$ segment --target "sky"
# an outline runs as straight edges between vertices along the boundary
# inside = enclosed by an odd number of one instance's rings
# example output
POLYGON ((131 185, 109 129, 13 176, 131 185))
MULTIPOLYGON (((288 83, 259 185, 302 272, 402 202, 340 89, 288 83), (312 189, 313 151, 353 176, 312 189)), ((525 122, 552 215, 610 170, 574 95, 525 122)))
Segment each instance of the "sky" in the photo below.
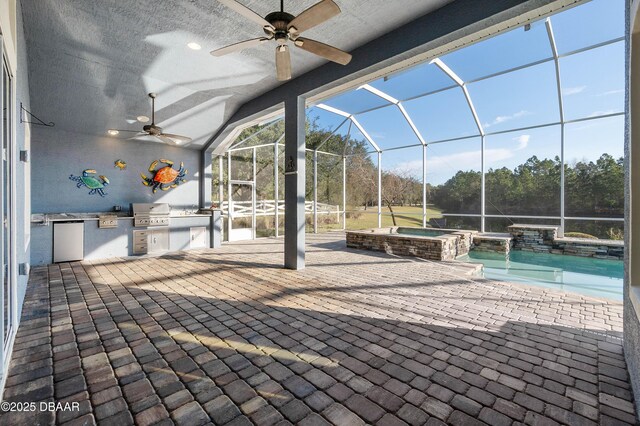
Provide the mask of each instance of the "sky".
MULTIPOLYGON (((499 76, 483 78, 508 69, 553 58, 545 23, 543 19, 532 24, 528 31, 521 27, 442 56, 440 60, 464 81, 483 128, 487 135, 485 149, 487 169, 507 167, 512 169, 534 155, 540 158, 552 158, 560 155, 561 130, 560 125, 489 135, 493 132, 500 132, 561 121, 554 61, 548 61, 499 76)), ((576 120, 624 112, 624 40, 578 53, 573 52, 619 38, 624 36, 624 0, 594 0, 554 15, 550 19, 558 51, 565 120, 576 120)), ((419 131, 428 144, 427 157, 427 181, 434 185, 442 184, 459 170, 480 170, 481 140, 478 129, 461 88, 435 64, 426 63, 368 84, 401 101, 419 131), (432 142, 463 137, 468 139, 439 143, 432 142)), ((352 114, 381 149, 383 169, 422 175, 422 147, 385 151, 386 149, 421 143, 396 106, 363 89, 358 89, 322 101, 322 103, 352 114)), ((623 156, 623 116, 569 123, 565 127, 565 161, 570 164, 580 161, 594 161, 606 152, 616 157, 623 156)), ((317 116, 320 127, 334 130, 345 118, 312 106, 309 116, 317 116)), ((337 130, 345 135, 349 130, 349 121, 337 130)), ((351 136, 362 139, 362 135, 351 125, 351 136)))

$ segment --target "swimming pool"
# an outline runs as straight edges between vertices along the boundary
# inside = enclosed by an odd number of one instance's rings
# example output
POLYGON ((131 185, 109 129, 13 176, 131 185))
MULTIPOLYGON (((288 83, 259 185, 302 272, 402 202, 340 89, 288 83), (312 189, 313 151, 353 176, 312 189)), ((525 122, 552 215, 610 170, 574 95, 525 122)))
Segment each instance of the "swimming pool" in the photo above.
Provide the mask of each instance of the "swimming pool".
POLYGON ((482 274, 486 278, 505 281, 518 282, 579 293, 590 296, 601 297, 621 301, 623 292, 623 281, 624 267, 621 261, 542 253, 536 253, 521 251, 511 251, 507 259, 503 254, 498 253, 470 251, 468 255, 458 257, 457 260, 469 263, 479 263, 484 266, 482 274))

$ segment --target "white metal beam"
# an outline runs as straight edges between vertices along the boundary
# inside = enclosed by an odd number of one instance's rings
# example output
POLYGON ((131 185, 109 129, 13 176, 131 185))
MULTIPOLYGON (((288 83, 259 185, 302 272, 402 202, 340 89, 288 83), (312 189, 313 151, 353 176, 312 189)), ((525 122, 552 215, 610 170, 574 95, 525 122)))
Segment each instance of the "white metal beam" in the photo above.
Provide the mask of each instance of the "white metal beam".
POLYGON ((485 132, 465 83, 460 77, 439 58, 436 58, 430 62, 437 66, 455 82, 458 84, 462 91, 480 135, 481 137, 481 232, 485 232, 486 204, 486 183, 485 179, 486 167, 486 160, 485 156, 486 144, 486 137, 485 132))
POLYGON ((375 150, 377 152, 381 152, 380 148, 353 115, 333 107, 323 104, 318 104, 314 106, 335 114, 340 115, 347 118, 358 128, 365 138, 371 145, 375 150))
POLYGON ((325 139, 313 150, 317 151, 340 129, 348 120, 349 122, 349 117, 346 117, 325 139))
POLYGON ((423 163, 422 174, 422 188, 423 194, 422 192, 423 206, 423 227, 426 227, 427 223, 427 151, 427 145, 422 145, 423 154, 422 159, 423 163))
POLYGON ((479 119, 478 115, 467 88, 465 82, 450 68, 439 58, 434 58, 430 63, 434 64, 440 68, 444 73, 460 86, 462 90, 475 122, 479 132, 481 136, 484 136, 484 130, 482 124, 479 119))
POLYGON ((397 105, 397 106, 414 133, 419 140, 422 145, 426 147, 426 142, 421 133, 417 128, 414 123, 410 116, 406 110, 401 102, 400 101, 397 105))
POLYGON ((469 93, 467 87, 463 84, 461 87, 468 105, 472 114, 474 120, 478 129, 480 135, 484 137, 485 133, 483 127, 469 93))
POLYGON ((382 151, 376 143, 371 137, 357 120, 354 116, 351 116, 350 118, 354 125, 359 129, 362 134, 377 152, 382 152, 382 151))
POLYGON ((375 95, 389 102, 397 107, 422 145, 426 145, 425 141, 419 130, 418 130, 410 116, 400 101, 384 92, 378 89, 367 84, 366 84, 359 87, 358 90, 362 89, 366 90, 375 95))
POLYGON ((565 169, 565 122, 560 68, 559 57, 554 35, 551 18, 547 18, 545 22, 549 43, 553 54, 556 80, 558 105, 561 125, 560 156, 560 214, 561 220, 559 232, 560 237, 564 237, 565 227, 565 169))
POLYGON ((284 133, 274 144, 274 200, 275 210, 274 214, 275 226, 275 237, 279 237, 279 143, 284 137, 284 133))
POLYGON ((439 67, 445 74, 451 78, 454 82, 460 86, 464 86, 464 81, 439 58, 436 58, 429 62, 439 67))
POLYGON ((360 86, 357 90, 363 89, 389 102, 393 104, 397 104, 401 101, 376 88, 368 84, 363 84, 365 85, 360 86))
POLYGON ((378 204, 377 208, 378 218, 378 228, 382 228, 382 152, 378 150, 377 155, 377 164, 378 168, 377 172, 378 172, 377 176, 378 186, 378 204))
MULTIPOLYGON (((495 77, 546 63, 554 60, 554 57, 547 57, 536 61, 510 68, 490 74, 472 79, 464 82, 466 85, 486 80, 495 77)), ((569 57, 577 54, 592 50, 608 45, 624 41, 625 37, 620 37, 603 42, 558 55, 559 58, 569 57)), ((456 82, 454 85, 448 86, 424 93, 420 93, 402 100, 399 102, 404 102, 429 96, 443 92, 459 86, 456 82)), ((389 105, 384 105, 376 106, 359 112, 359 114, 374 111, 389 105)), ((322 104, 317 104, 316 107, 322 104)))
POLYGON ((313 232, 317 234, 318 230, 317 229, 318 218, 317 201, 318 194, 317 193, 317 189, 318 181, 317 177, 318 169, 318 151, 314 149, 313 154, 313 232))
POLYGON ((321 103, 314 106, 329 112, 349 118, 352 115, 348 113, 333 107, 321 103))

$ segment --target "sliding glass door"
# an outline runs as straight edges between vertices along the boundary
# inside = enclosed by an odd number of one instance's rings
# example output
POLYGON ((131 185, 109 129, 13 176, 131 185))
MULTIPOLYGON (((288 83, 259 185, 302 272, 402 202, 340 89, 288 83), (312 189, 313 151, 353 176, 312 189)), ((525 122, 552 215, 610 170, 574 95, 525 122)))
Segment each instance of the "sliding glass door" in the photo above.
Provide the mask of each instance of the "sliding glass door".
POLYGON ((0 256, 2 260, 2 267, 1 271, 2 287, 0 294, 0 329, 2 333, 2 349, 0 353, 2 372, 6 370, 16 326, 15 311, 17 307, 16 292, 16 268, 14 248, 14 241, 15 229, 13 229, 14 220, 13 183, 14 151, 13 136, 14 106, 11 74, 1 48, 3 39, 0 37, 1 78, 0 87, 0 99, 2 106, 2 120, 0 124, 0 131, 2 150, 2 161, 0 165, 0 173, 2 180, 0 187, 0 237, 1 241, 0 250, 0 256))

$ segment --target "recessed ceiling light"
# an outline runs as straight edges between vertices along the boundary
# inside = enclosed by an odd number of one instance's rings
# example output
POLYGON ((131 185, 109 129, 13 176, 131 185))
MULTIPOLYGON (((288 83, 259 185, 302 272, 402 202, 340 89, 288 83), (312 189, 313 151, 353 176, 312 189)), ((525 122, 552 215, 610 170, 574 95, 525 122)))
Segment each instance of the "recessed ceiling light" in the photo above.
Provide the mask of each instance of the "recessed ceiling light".
POLYGON ((187 44, 188 47, 193 50, 200 50, 202 48, 201 45, 195 42, 191 42, 187 44))
POLYGON ((149 117, 142 115, 141 115, 136 118, 139 122, 145 123, 149 121, 149 117))
POLYGON ((108 129, 108 134, 114 136, 119 134, 119 131, 114 129, 110 129, 109 131, 108 129))

